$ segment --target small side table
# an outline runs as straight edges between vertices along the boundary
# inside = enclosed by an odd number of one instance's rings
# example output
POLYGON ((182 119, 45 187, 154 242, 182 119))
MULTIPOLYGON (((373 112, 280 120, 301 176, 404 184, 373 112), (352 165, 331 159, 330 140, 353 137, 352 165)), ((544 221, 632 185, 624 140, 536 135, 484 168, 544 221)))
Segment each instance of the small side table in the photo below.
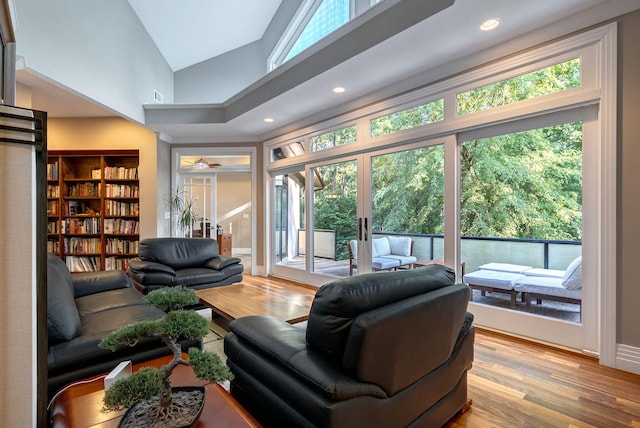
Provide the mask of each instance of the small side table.
POLYGON ((232 257, 232 235, 228 233, 226 234, 220 234, 216 235, 216 239, 218 243, 219 255, 228 257, 232 257))
MULTIPOLYGON (((116 427, 124 411, 102 413, 102 409, 104 393, 103 386, 103 378, 91 382, 70 387, 58 396, 51 405, 50 415, 51 427, 56 428, 116 427)), ((218 427, 222 428, 249 427, 258 427, 262 426, 219 384, 209 384, 194 377, 191 367, 179 366, 172 373, 172 386, 207 385, 205 402, 205 406, 198 423, 196 427, 218 427)), ((144 366, 152 366, 159 367, 171 360, 169 356, 134 365, 133 370, 135 371, 144 366)))

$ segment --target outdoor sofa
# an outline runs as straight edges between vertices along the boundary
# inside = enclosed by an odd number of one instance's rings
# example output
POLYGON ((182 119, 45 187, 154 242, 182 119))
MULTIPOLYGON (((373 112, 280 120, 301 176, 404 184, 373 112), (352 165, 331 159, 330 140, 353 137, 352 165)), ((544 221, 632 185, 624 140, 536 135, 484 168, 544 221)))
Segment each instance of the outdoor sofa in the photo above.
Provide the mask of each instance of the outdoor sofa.
POLYGON ((542 269, 529 266, 504 263, 490 263, 479 266, 478 270, 464 275, 463 280, 472 289, 480 290, 482 295, 491 292, 504 293, 510 296, 510 306, 515 309, 517 293, 521 293, 521 300, 525 302, 528 309, 534 299, 539 305, 542 300, 548 300, 581 305, 581 295, 582 287, 581 280, 582 258, 578 257, 569 264, 566 270, 542 269))
MULTIPOLYGON (((395 270, 400 267, 411 267, 418 260, 413 254, 413 249, 414 241, 408 237, 385 236, 380 238, 376 238, 372 240, 372 267, 373 271, 389 270, 395 270)), ((349 253, 349 276, 352 276, 354 269, 357 269, 357 240, 351 240, 347 245, 349 253)))

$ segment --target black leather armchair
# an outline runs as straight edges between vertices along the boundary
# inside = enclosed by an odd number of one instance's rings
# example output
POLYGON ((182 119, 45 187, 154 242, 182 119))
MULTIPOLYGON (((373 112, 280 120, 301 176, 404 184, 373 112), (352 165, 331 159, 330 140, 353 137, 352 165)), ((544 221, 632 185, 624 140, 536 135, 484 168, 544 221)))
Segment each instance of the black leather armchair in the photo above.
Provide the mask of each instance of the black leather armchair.
MULTIPOLYGON (((122 361, 130 360, 137 363, 170 354, 171 350, 159 339, 148 339, 131 348, 124 348, 114 352, 98 347, 102 338, 116 329, 138 321, 159 319, 165 316, 165 312, 144 302, 144 296, 134 288, 125 273, 121 270, 79 273, 71 275, 63 261, 57 256, 49 253, 47 273, 48 391, 50 397, 64 385, 78 380, 109 372, 122 361)), ((194 346, 202 348, 202 342, 197 340, 181 341, 183 351, 194 346)))
POLYGON ((271 317, 253 316, 240 318, 230 323, 230 333, 225 336, 224 343, 228 364, 236 377, 231 384, 231 393, 265 426, 328 427, 403 427, 408 426, 439 427, 467 405, 467 372, 473 361, 474 330, 472 314, 467 312, 469 289, 465 284, 454 284, 454 271, 441 265, 432 265, 412 270, 364 274, 326 284, 317 291, 305 329, 271 317))
POLYGON ((244 268, 239 258, 219 255, 217 241, 212 239, 182 238, 149 238, 141 241, 139 247, 139 260, 130 261, 128 267, 128 273, 137 288, 145 294, 152 290, 168 286, 180 285, 194 289, 201 289, 241 282, 244 268))

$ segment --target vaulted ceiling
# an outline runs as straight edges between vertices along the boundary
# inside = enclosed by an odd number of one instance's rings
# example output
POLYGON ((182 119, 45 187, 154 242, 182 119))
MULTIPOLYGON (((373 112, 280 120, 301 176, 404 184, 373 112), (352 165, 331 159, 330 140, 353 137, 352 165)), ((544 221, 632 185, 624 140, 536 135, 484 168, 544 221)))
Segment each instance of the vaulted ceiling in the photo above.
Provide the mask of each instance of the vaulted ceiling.
MULTIPOLYGON (((384 95, 403 88, 403 83, 409 84, 419 81, 416 76, 447 74, 441 69, 454 62, 496 46, 506 46, 517 37, 528 37, 534 42, 555 34, 544 34, 549 25, 560 22, 566 23, 566 29, 581 28, 605 18, 624 2, 603 0, 509 0, 456 0, 452 6, 369 47, 365 46, 348 58, 319 68, 300 81, 289 78, 286 83, 278 82, 278 76, 292 77, 284 70, 276 70, 221 106, 223 121, 159 120, 157 114, 174 114, 173 106, 158 106, 160 113, 151 109, 149 128, 175 138, 177 142, 210 141, 233 137, 250 140, 268 136, 278 128, 283 129, 304 118, 328 116, 328 111, 338 112, 371 100, 371 94, 384 95), (500 17, 502 23, 496 31, 480 32, 478 27, 486 18, 500 17), (337 95, 330 90, 337 85, 345 87, 346 93, 337 95), (264 117, 274 117, 275 123, 264 123, 264 117), (258 98, 260 91, 270 96, 258 98)), ((151 36, 171 68, 175 71, 260 39, 281 3, 276 0, 184 0, 177 2, 170 0, 128 0, 143 26, 151 36)), ((34 108, 48 111, 51 117, 101 116, 114 114, 47 81, 40 81, 32 76, 19 75, 18 79, 34 89, 34 108)), ((197 113, 203 117, 203 109, 197 113)))

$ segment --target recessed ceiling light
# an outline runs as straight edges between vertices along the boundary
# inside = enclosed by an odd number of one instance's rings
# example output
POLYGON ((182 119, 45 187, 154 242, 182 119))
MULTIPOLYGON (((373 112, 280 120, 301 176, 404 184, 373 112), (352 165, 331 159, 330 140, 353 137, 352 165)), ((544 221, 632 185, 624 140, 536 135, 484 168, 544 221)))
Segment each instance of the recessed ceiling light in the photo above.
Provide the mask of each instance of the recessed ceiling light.
POLYGON ((263 119, 265 121, 263 122, 270 123, 274 122, 274 119, 270 117, 267 117, 263 119))
POLYGON ((333 87, 333 92, 336 93, 343 93, 347 90, 344 87, 338 86, 334 88, 333 87))
POLYGON ((485 21, 481 24, 480 29, 483 31, 490 31, 495 29, 500 25, 501 21, 499 18, 492 18, 485 21))

